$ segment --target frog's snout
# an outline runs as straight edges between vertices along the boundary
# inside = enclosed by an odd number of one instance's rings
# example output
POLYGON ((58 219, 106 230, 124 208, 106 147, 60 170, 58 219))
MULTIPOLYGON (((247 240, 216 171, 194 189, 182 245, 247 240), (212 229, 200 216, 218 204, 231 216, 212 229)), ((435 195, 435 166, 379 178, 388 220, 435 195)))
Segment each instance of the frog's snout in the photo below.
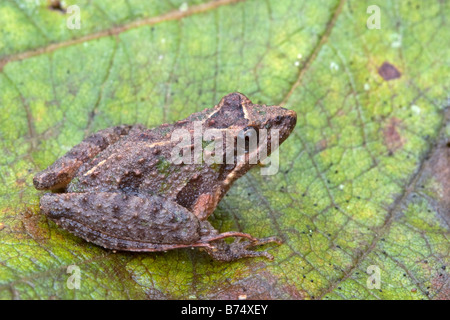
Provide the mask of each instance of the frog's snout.
POLYGON ((295 126, 297 122, 297 113, 293 110, 288 110, 287 112, 287 116, 286 116, 288 123, 288 127, 293 129, 295 126))
POLYGON ((297 121, 297 113, 293 110, 289 110, 291 114, 290 121, 289 119, 290 123, 291 131, 293 130, 296 125, 297 121))
POLYGON ((280 108, 284 111, 282 116, 280 116, 279 126, 280 130, 280 143, 282 143, 292 132, 296 125, 297 121, 297 113, 293 110, 286 109, 284 108, 280 108))

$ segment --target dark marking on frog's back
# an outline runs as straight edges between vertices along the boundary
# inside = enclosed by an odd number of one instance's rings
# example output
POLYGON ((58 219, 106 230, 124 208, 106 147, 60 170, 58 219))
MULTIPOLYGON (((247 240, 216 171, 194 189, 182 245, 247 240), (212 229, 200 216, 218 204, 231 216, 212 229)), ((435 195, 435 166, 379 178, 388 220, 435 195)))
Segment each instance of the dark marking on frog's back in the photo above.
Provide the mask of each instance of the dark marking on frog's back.
POLYGON ((190 180, 184 187, 177 195, 176 200, 177 203, 186 208, 191 208, 194 204, 199 194, 203 192, 202 187, 204 184, 204 179, 198 175, 194 175, 190 180))
POLYGON ((209 127, 219 129, 228 128, 232 126, 245 125, 248 123, 248 119, 245 118, 245 114, 243 108, 243 103, 245 103, 245 97, 238 93, 236 93, 225 96, 219 104, 219 110, 209 118, 209 127))
POLYGON ((139 187, 144 179, 144 175, 141 172, 137 171, 139 172, 128 171, 122 176, 118 185, 119 190, 120 190, 126 193, 137 193, 139 189, 139 187))
POLYGON ((139 134, 138 133, 137 137, 139 141, 148 141, 153 139, 154 138, 153 135, 152 135, 148 132, 143 132, 139 134))
POLYGON ((384 62, 380 68, 379 67, 378 72, 383 79, 387 81, 399 78, 401 77, 401 74, 399 70, 393 65, 388 62, 384 62))

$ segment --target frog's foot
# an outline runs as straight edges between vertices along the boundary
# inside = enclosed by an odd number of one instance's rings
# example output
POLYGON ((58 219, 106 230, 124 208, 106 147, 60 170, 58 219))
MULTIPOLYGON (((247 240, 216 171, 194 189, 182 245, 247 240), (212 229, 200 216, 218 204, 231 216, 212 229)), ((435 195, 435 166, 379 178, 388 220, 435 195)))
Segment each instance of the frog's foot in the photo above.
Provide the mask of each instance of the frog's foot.
POLYGON ((207 236, 201 239, 202 242, 210 243, 210 246, 204 248, 214 259, 224 261, 232 261, 246 257, 258 257, 262 256, 268 258, 269 260, 273 260, 273 256, 266 251, 258 251, 250 250, 249 248, 275 242, 273 243, 282 244, 281 240, 276 237, 256 238, 248 234, 239 232, 226 232, 224 233, 207 236), (230 244, 227 243, 223 240, 230 237, 234 237, 236 238, 234 242, 230 244))

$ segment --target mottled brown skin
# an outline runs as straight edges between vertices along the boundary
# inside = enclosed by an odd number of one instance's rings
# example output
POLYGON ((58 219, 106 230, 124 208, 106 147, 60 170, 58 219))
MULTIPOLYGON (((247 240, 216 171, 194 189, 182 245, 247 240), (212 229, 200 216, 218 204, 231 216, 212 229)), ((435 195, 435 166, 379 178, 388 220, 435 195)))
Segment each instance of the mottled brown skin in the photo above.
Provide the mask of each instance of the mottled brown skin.
MULTIPOLYGON (((241 93, 233 93, 224 97, 216 107, 201 111, 173 124, 165 124, 153 129, 146 129, 142 125, 128 126, 124 125, 102 130, 84 140, 49 167, 35 176, 33 182, 38 190, 54 190, 64 188, 65 193, 48 193, 42 196, 40 204, 41 211, 63 228, 86 240, 109 249, 144 252, 160 251, 188 247, 202 247, 216 260, 230 261, 245 257, 263 256, 273 258, 268 252, 248 250, 251 246, 280 241, 274 237, 257 239, 248 234, 237 232, 227 232, 220 234, 206 220, 213 212, 234 181, 256 165, 248 163, 249 152, 244 163, 237 164, 235 148, 234 164, 225 164, 225 150, 223 164, 210 165, 204 164, 172 164, 170 154, 179 141, 170 141, 175 129, 186 129, 193 134, 195 121, 202 121, 201 130, 218 129, 234 138, 234 147, 238 136, 250 128, 256 130, 267 129, 270 138, 270 129, 278 129, 281 143, 289 136, 296 124, 296 115, 294 111, 275 106, 255 105, 241 93), (236 241, 230 245, 223 240, 229 237, 235 237, 236 241)), ((272 151, 270 139, 268 145, 268 155, 272 151)))

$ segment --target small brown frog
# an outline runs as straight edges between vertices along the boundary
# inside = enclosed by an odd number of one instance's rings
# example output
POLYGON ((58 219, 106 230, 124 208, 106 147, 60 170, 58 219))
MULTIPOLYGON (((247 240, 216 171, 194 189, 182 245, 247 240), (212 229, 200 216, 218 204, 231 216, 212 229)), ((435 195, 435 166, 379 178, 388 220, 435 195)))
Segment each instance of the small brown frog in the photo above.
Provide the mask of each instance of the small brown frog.
MULTIPOLYGON (((45 193, 40 200, 41 211, 63 228, 88 241, 109 249, 140 252, 151 252, 190 247, 201 247, 216 260, 231 261, 244 257, 262 256, 273 259, 267 251, 253 251, 252 247, 272 242, 281 243, 275 236, 259 239, 245 233, 232 231, 220 233, 206 220, 213 212, 234 181, 256 165, 249 160, 252 155, 261 152, 261 144, 255 148, 249 148, 250 135, 260 136, 265 131, 267 155, 287 138, 296 125, 296 112, 277 106, 255 105, 241 93, 231 93, 224 97, 217 106, 191 115, 187 118, 172 124, 164 124, 151 130, 139 125, 122 125, 102 130, 88 137, 46 169, 35 176, 33 182, 38 190, 59 190, 59 193, 45 193), (174 164, 173 152, 181 141, 172 138, 173 133, 182 131, 193 135, 181 150, 188 155, 187 159, 193 160, 196 153, 188 154, 199 145, 194 134, 196 130, 203 134, 210 129, 223 133, 223 162, 208 164, 204 161, 174 164), (242 144, 244 158, 239 158, 238 140, 243 138, 246 143, 242 144), (273 130, 278 132, 278 144, 271 140, 273 130), (235 237, 234 243, 227 243, 224 238, 235 237)), ((201 138, 200 147, 222 140, 201 138)))

